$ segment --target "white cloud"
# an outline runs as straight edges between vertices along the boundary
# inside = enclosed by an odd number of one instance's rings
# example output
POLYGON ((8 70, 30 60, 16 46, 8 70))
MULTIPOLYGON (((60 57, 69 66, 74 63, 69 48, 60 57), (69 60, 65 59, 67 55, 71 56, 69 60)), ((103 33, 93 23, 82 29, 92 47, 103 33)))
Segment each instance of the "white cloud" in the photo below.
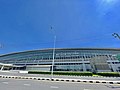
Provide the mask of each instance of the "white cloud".
POLYGON ((97 10, 100 14, 101 15, 106 15, 107 13, 107 12, 111 11, 114 7, 115 5, 116 7, 116 3, 117 4, 119 0, 97 0, 97 8, 98 6, 97 10))
POLYGON ((119 0, 98 0, 99 2, 98 3, 105 5, 111 6, 112 5, 116 4, 118 1, 119 0))

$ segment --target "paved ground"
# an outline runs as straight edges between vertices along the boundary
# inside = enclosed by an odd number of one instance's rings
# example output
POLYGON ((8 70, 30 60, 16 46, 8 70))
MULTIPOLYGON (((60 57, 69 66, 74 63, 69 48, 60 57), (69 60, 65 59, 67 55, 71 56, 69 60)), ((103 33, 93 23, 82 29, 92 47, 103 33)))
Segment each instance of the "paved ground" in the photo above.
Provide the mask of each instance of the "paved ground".
MULTIPOLYGON (((72 79, 79 79, 83 80, 81 79, 86 80, 103 80, 116 81, 120 81, 120 77, 93 77, 79 76, 62 76, 54 75, 54 78, 59 78, 72 79)), ((30 74, 22 74, 15 72, 0 72, 0 75, 5 75, 18 76, 32 77, 40 77, 51 78, 51 75, 44 75, 30 74)))
POLYGON ((9 79, 0 79, 0 90, 120 90, 120 85, 116 85, 102 84, 95 84, 79 83, 62 82, 46 81, 41 81, 29 80, 25 80, 9 79))

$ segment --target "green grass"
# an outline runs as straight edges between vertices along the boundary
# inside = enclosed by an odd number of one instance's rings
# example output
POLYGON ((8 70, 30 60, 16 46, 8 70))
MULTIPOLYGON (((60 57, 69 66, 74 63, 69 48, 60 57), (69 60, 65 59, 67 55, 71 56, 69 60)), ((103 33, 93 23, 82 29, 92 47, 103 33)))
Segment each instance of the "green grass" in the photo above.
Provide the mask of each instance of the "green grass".
POLYGON ((93 74, 92 76, 101 76, 99 75, 93 74))

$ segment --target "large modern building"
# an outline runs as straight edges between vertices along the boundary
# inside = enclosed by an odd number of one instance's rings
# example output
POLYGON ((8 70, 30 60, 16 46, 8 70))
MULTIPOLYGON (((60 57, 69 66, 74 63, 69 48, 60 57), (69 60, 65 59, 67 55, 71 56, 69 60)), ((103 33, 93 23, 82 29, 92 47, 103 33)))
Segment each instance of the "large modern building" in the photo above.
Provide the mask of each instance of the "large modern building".
MULTIPOLYGON (((120 53, 120 49, 114 49, 108 48, 110 49, 102 48, 62 48, 60 49, 55 49, 54 64, 54 71, 81 71, 98 72, 120 72, 120 62, 117 57, 120 53)), ((20 52, 7 54, 4 55, 0 55, 0 63, 7 64, 12 64, 16 66, 18 67, 12 67, 9 69, 14 69, 12 70, 19 69, 34 70, 47 71, 51 71, 51 69, 53 58, 53 49, 44 49, 42 50, 36 50, 20 52)))

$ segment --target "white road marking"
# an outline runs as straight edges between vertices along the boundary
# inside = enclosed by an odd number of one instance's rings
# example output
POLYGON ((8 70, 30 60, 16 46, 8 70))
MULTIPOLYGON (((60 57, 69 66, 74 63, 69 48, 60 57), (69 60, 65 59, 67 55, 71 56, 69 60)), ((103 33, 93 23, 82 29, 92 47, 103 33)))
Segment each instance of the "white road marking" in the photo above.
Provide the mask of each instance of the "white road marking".
POLYGON ((8 82, 1 82, 4 84, 8 84, 8 82))
POLYGON ((91 90, 89 89, 83 89, 86 90, 91 90))
POLYGON ((58 88, 60 87, 54 86, 50 86, 50 88, 58 88))
POLYGON ((29 84, 23 84, 26 86, 32 86, 29 84))

